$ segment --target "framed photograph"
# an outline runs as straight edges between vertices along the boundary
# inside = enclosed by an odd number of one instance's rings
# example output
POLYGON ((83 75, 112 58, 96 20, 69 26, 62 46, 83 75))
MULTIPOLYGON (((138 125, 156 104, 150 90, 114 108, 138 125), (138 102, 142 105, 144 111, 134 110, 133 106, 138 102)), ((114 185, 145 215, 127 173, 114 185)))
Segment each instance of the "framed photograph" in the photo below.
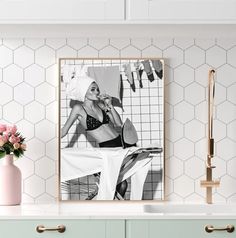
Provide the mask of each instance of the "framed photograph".
POLYGON ((59 77, 60 82, 59 89, 59 196, 61 201, 90 200, 96 201, 103 200, 109 201, 114 200, 122 201, 127 200, 133 201, 144 200, 163 200, 165 195, 164 187, 164 167, 165 163, 164 126, 164 60, 159 58, 60 58, 59 63, 59 77))

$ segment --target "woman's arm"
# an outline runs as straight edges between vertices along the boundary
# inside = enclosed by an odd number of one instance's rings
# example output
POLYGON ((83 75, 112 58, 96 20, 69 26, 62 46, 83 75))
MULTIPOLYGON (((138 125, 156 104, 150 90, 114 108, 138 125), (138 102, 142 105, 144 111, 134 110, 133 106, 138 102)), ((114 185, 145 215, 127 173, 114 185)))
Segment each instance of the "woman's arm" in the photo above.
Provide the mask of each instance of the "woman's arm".
POLYGON ((104 95, 101 95, 101 99, 103 100, 104 106, 104 110, 106 110, 109 117, 111 121, 115 127, 121 127, 122 125, 122 121, 120 117, 120 116, 115 109, 112 104, 112 97, 106 94, 102 94, 104 95))
POLYGON ((114 105, 110 105, 108 110, 109 110, 107 113, 109 116, 113 124, 117 127, 121 127, 122 125, 122 121, 119 114, 117 112, 113 106, 114 105))
POLYGON ((81 117, 80 113, 81 109, 81 106, 76 104, 77 105, 74 105, 67 120, 65 124, 61 130, 61 138, 63 138, 68 132, 71 127, 77 118, 80 122, 81 117))

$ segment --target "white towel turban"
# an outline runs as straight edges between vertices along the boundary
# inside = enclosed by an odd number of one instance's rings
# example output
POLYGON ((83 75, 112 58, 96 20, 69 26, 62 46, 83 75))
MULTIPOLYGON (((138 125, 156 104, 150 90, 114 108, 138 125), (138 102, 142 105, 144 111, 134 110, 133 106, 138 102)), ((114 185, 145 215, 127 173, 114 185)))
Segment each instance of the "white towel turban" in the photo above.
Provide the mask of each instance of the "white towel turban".
POLYGON ((81 76, 77 76, 70 80, 66 87, 66 91, 67 97, 71 99, 76 100, 83 102, 84 102, 86 93, 90 85, 94 82, 96 82, 92 78, 86 75, 79 75, 81 76))

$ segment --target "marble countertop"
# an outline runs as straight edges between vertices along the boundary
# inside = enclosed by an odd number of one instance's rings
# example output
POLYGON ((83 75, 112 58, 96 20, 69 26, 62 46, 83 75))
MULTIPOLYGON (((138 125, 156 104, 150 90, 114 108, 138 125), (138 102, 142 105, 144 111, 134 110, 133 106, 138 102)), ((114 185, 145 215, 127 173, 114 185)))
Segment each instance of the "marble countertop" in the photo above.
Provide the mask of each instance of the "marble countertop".
POLYGON ((90 202, 63 202, 59 203, 47 204, 24 204, 17 206, 0 206, 0 220, 13 219, 236 219, 236 204, 215 204, 211 205, 203 204, 183 204, 164 202, 149 203, 131 202, 90 202))

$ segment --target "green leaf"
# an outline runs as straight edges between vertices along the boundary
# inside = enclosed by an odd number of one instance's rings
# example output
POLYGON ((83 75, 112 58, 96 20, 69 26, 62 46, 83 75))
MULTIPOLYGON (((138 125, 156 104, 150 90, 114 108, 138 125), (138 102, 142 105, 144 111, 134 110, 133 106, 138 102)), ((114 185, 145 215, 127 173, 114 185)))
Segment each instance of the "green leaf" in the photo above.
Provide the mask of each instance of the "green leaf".
POLYGON ((14 150, 13 152, 16 157, 20 157, 20 153, 19 150, 14 150))
POLYGON ((20 154, 23 154, 25 152, 21 149, 23 148, 19 148, 18 150, 20 154))
POLYGON ((9 153, 13 152, 14 148, 12 144, 10 143, 5 143, 3 146, 3 147, 6 152, 6 154, 11 154, 9 153))
POLYGON ((0 150, 0 159, 4 157, 5 157, 6 153, 5 151, 0 150))

